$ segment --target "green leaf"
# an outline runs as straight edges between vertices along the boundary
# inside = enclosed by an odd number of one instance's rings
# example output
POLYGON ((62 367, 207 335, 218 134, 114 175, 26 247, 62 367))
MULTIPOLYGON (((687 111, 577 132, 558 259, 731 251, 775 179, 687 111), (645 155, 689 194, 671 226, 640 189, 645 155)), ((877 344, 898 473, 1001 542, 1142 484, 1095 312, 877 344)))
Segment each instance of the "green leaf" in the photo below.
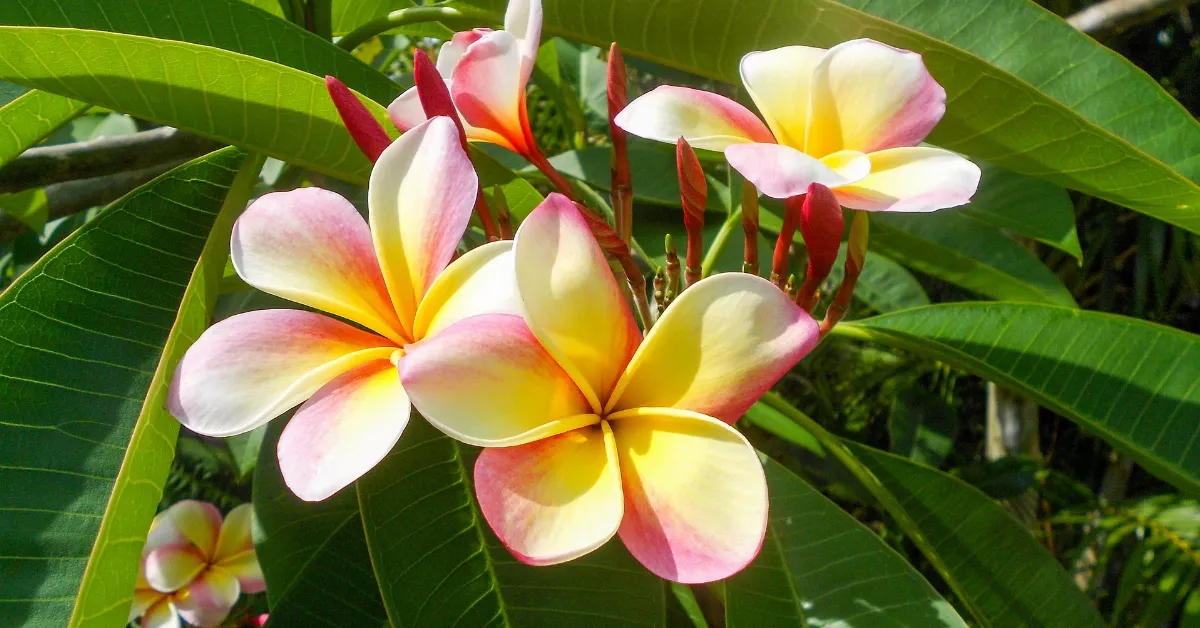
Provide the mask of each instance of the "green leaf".
POLYGON ((91 105, 39 90, 31 90, 0 106, 0 156, 0 166, 8 162, 70 120, 84 112, 91 105))
MULTIPOLYGON (((7 0, 0 4, 0 25, 70 28, 121 33, 210 46, 284 65, 319 77, 333 75, 372 100, 386 105, 400 93, 399 86, 382 74, 326 40, 278 17, 270 15, 242 0, 69 0, 7 0)), ((137 75, 119 59, 112 59, 120 68, 111 68, 116 74, 137 75)), ((189 66, 206 62, 189 59, 189 66)), ((281 97, 289 92, 281 88, 277 93, 281 97)), ((201 94, 192 94, 189 98, 201 98, 201 94)), ((243 73, 258 71, 244 68, 243 73)), ((226 77, 239 76, 236 71, 226 77)))
MULTIPOLYGON (((681 205, 677 171, 673 152, 633 148, 628 151, 633 186, 634 200, 638 202, 677 207, 681 205)), ((607 191, 611 189, 611 149, 607 147, 593 147, 561 153, 550 158, 550 163, 564 175, 584 181, 593 187, 607 191)), ((716 190, 725 185, 707 173, 706 178, 710 191, 706 206, 707 210, 716 211, 725 209, 716 190)), ((531 166, 526 171, 533 171, 531 166)))
MULTIPOLYGON (((0 79, 17 81, 257 151, 362 185, 366 182, 371 166, 346 131, 319 77, 256 58, 199 45, 124 34, 36 27, 0 27, 0 49, 6 50, 0 61, 0 79)), ((368 102, 381 122, 387 119, 382 107, 368 102)))
POLYGON ((386 459, 356 483, 368 546, 391 623, 398 626, 482 625, 583 625, 662 626, 665 617, 662 582, 641 567, 616 539, 589 555, 554 567, 531 567, 517 562, 492 534, 478 510, 471 485, 474 451, 448 438, 414 415, 399 443, 386 459))
POLYGON ((993 626, 1100 626, 1100 619, 1094 608, 1066 573, 1029 532, 985 494, 937 470, 836 437, 774 393, 767 393, 759 403, 772 407, 812 435, 858 481, 893 518, 982 625, 993 626))
POLYGON ((588 124, 581 109, 578 95, 570 82, 564 80, 557 45, 560 40, 555 39, 545 42, 540 46, 532 77, 537 86, 547 95, 558 109, 563 122, 567 129, 567 136, 574 147, 579 148, 583 146, 588 124))
POLYGON ((1046 266, 1028 250, 998 230, 953 210, 926 214, 894 214, 878 212, 871 215, 871 238, 870 247, 904 265, 985 296, 1000 300, 1024 301, 1075 307, 1075 302, 1070 292, 1046 266))
POLYGON ((958 429, 958 416, 943 398, 915 385, 900 392, 890 407, 888 426, 891 442, 891 452, 926 465, 938 466, 951 452, 958 429))
POLYGON ((237 168, 246 160, 242 152, 229 148, 179 167, 125 197, 58 245, 0 296, 0 486, 0 557, 0 615, 12 624, 121 626, 127 619, 141 549, 173 457, 178 424, 164 409, 167 386, 176 361, 206 325, 225 258, 233 220, 245 205, 257 168, 237 168))
POLYGON ((992 226, 998 227, 1043 243, 1062 251, 1082 262, 1083 257, 1076 228, 1074 206, 1065 190, 1053 183, 1016 174, 984 162, 981 167, 983 173, 979 188, 969 205, 954 210, 992 226))
MULTIPOLYGON (((593 128, 607 130, 608 124, 607 91, 607 63, 599 58, 601 51, 598 47, 584 45, 555 38, 551 43, 555 46, 565 81, 571 85, 586 118, 586 124, 593 128)), ((599 45, 607 46, 610 42, 600 42, 599 45)))
POLYGON ((0 211, 11 216, 25 225, 33 232, 40 233, 46 224, 48 216, 47 198, 44 188, 33 188, 18 193, 6 194, 0 194, 0 211))
POLYGON ((833 333, 895 346, 957 366, 1008 387, 1073 420, 1127 454, 1152 473, 1190 493, 1200 492, 1200 390, 1200 337, 1168 327, 1126 317, 1043 305, 999 303, 965 303, 931 306, 838 325, 833 333))
POLYGON ((847 446, 895 498, 908 517, 919 523, 922 533, 949 567, 953 585, 985 626, 1102 626, 1100 617, 1088 599, 1076 586, 1070 576, 1027 530, 991 498, 974 488, 932 468, 851 442, 846 442, 847 446))
POLYGON ((771 500, 768 528, 760 555, 744 570, 726 581, 726 617, 729 628, 814 625, 915 626, 967 626, 955 611, 909 563, 861 523, 775 461, 766 460, 766 472, 771 500))
POLYGON ((346 489, 321 502, 303 502, 284 485, 277 462, 276 446, 287 419, 279 418, 268 424, 255 470, 253 490, 256 553, 266 579, 271 628, 303 627, 316 625, 385 626, 388 622, 372 569, 364 535, 357 496, 353 488, 346 489))
MULTIPOLYGON (((738 85, 738 61, 744 53, 795 44, 827 47, 852 38, 869 37, 923 54, 934 77, 945 87, 949 97, 946 116, 929 141, 1022 174, 1032 175, 1118 203, 1195 232, 1200 230, 1200 125, 1159 84, 1125 59, 1030 1, 1018 0, 937 3, 923 0, 744 0, 740 2, 665 3, 657 0, 546 0, 544 33, 602 45, 617 40, 627 54, 738 85)), ((466 0, 470 4, 501 14, 506 0, 466 0)))

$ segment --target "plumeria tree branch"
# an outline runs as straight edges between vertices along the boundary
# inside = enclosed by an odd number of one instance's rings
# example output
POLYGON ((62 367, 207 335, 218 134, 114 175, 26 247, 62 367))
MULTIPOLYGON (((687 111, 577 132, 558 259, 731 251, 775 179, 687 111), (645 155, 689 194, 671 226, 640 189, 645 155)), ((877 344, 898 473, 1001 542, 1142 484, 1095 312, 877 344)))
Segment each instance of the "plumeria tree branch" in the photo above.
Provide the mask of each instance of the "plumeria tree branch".
POLYGON ((337 41, 337 45, 345 50, 351 50, 379 35, 393 29, 408 25, 431 22, 440 22, 454 28, 469 28, 483 24, 502 22, 502 17, 493 13, 461 7, 451 7, 441 4, 435 5, 410 7, 393 11, 383 16, 370 20, 351 31, 337 41))

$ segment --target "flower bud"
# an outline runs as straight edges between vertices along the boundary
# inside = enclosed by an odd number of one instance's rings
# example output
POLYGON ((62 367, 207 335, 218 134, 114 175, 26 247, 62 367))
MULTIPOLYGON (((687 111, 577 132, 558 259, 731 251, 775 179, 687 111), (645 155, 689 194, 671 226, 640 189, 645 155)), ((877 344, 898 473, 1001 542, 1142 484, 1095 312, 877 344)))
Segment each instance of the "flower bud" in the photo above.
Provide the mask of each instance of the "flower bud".
POLYGON ((327 75, 325 81, 328 92, 346 128, 361 151, 373 162, 377 161, 382 152, 391 144, 391 140, 382 126, 351 90, 335 77, 327 75))

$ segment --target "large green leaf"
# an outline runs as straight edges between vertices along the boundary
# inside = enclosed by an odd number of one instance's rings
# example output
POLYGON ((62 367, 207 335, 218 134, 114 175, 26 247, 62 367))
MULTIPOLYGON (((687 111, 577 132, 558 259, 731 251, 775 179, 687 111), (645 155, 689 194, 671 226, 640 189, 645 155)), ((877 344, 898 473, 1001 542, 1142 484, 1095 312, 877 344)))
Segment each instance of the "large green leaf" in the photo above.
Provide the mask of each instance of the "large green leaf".
POLYGON ((962 303, 919 308, 839 325, 833 333, 892 345, 953 364, 1018 391, 1092 431, 1160 477, 1191 493, 1200 492, 1200 381, 1200 337, 1175 329, 1126 317, 1043 305, 999 303, 962 303))
MULTIPOLYGON (((277 63, 321 77, 328 74, 336 76, 349 86, 372 99, 386 105, 400 93, 399 87, 385 76, 329 42, 276 16, 270 15, 241 0, 7 0, 0 4, 0 24, 11 26, 59 27, 114 32, 211 46, 277 63)), ((133 69, 113 58, 119 64, 110 71, 135 76, 133 69)), ((190 97, 204 99, 197 93, 190 97)), ((281 88, 280 95, 289 93, 281 88)))
MULTIPOLYGON (((771 392, 760 401, 794 422, 783 438, 802 446, 819 456, 835 458, 897 522, 901 530, 914 542, 980 624, 986 626, 1101 626, 1100 619, 1087 597, 1076 587, 1070 576, 1021 524, 989 497, 973 487, 929 467, 835 437, 810 418, 771 392), (808 438, 795 438, 795 431, 808 432, 808 438), (817 440, 821 449, 809 447, 808 440, 817 440)), ((755 421, 757 425, 773 431, 777 422, 755 421)))
POLYGON ((1034 626, 1102 626, 1102 622, 1096 610, 1053 556, 1017 521, 997 503, 981 491, 948 475, 912 461, 848 441, 850 449, 896 499, 909 517, 918 522, 925 536, 950 567, 956 586, 985 625, 1019 627, 1034 626))
MULTIPOLYGON (((855 286, 854 297, 860 300, 877 312, 883 313, 929 305, 930 299, 916 278, 898 263, 879 253, 868 250, 860 276, 855 286)), ((830 274, 823 287, 831 293, 836 290, 844 275, 844 265, 847 245, 843 242, 830 274)))
POLYGON ((30 90, 0 107, 0 152, 0 166, 8 162, 64 124, 85 111, 90 106, 85 103, 38 90, 30 90))
POLYGON ((927 214, 902 214, 876 213, 870 216, 870 247, 907 266, 985 296, 1000 300, 1036 302, 1074 307, 1075 301, 1069 290, 1058 279, 1033 253, 997 229, 953 210, 927 214))
POLYGON ((54 248, 0 296, 0 482, 0 572, 0 613, 8 626, 122 625, 127 617, 143 540, 157 506, 173 455, 178 424, 164 409, 167 384, 176 361, 205 326, 223 268, 233 219, 243 208, 257 169, 237 170, 246 157, 239 150, 229 148, 177 168, 127 196, 54 248), (225 195, 232 184, 243 193, 225 195))
MULTIPOLYGON (((848 39, 869 37, 922 53, 934 77, 946 88, 949 98, 946 116, 929 141, 1023 174, 1030 174, 1116 202, 1196 232, 1200 225, 1200 125, 1150 77, 1124 59, 1028 0, 932 2, 925 0, 744 0, 740 2, 661 2, 657 0, 545 0, 545 33, 602 45, 618 40, 625 53, 737 85, 739 58, 748 52, 798 43, 826 47, 848 39)), ((467 3, 501 14, 506 0, 463 0, 467 3)))
POLYGON ((955 611, 904 558, 858 521, 778 463, 767 460, 766 472, 771 498, 770 521, 760 555, 746 569, 726 581, 726 617, 729 628, 765 628, 773 626, 922 626, 967 626, 955 611))
POLYGON ((1074 207, 1066 190, 1050 182, 1016 174, 999 167, 981 163, 982 175, 979 187, 970 204, 954 211, 964 214, 985 223, 1046 244, 1067 253, 1082 262, 1083 257, 1076 229, 1074 207))
MULTIPOLYGON (((345 130, 320 77, 260 59, 200 45, 124 34, 55 28, 0 26, 0 80, 11 80, 193 132, 260 152, 360 184, 366 182, 371 166, 345 130)), ((383 107, 370 103, 381 122, 387 120, 383 107)))
POLYGON ((475 504, 471 482, 474 451, 451 440, 415 416, 400 441, 383 462, 358 482, 358 493, 367 541, 389 617, 395 626, 487 625, 662 626, 664 621, 663 588, 659 580, 640 566, 615 539, 592 554, 559 566, 535 568, 517 562, 489 530, 475 504))
POLYGON ((535 568, 518 563, 485 524, 475 503, 470 482, 474 451, 449 439, 415 415, 392 453, 353 487, 321 503, 303 503, 284 486, 275 458, 275 443, 284 421, 272 426, 261 451, 255 478, 255 508, 260 525, 257 536, 258 555, 268 582, 272 626, 345 625, 441 626, 456 625, 548 626, 662 626, 664 621, 663 583, 643 569, 616 540, 592 554, 560 566, 535 568))
POLYGON ((276 446, 286 421, 282 418, 270 422, 261 447, 254 477, 255 543, 257 555, 266 578, 271 628, 322 625, 382 626, 387 624, 387 616, 380 598, 364 536, 355 488, 344 490, 321 502, 303 502, 285 486, 277 464, 276 446))

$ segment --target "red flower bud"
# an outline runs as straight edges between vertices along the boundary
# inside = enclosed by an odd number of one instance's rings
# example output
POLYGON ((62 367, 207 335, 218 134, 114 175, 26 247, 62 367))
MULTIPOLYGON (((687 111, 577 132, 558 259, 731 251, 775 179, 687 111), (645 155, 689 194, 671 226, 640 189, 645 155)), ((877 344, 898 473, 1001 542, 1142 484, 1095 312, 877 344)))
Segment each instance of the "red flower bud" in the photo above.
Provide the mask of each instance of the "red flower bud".
POLYGON ((414 78, 419 99, 427 117, 446 116, 453 120, 458 128, 460 137, 464 150, 467 150, 467 140, 464 128, 445 81, 437 70, 435 64, 423 50, 417 49, 414 54, 414 78))
POLYGON ((326 75, 325 82, 330 96, 345 126, 360 149, 372 162, 377 161, 382 152, 391 144, 391 140, 382 126, 351 90, 335 77, 326 75))
POLYGON ((809 255, 808 279, 818 283, 828 276, 836 259, 845 225, 840 205, 837 199, 829 188, 819 183, 811 183, 802 205, 800 227, 809 255))
POLYGON ((681 198, 684 215, 683 219, 687 233, 686 268, 686 284, 690 285, 700 280, 703 241, 704 211, 707 201, 708 187, 701 165, 694 151, 684 138, 680 137, 677 142, 677 166, 681 198))

